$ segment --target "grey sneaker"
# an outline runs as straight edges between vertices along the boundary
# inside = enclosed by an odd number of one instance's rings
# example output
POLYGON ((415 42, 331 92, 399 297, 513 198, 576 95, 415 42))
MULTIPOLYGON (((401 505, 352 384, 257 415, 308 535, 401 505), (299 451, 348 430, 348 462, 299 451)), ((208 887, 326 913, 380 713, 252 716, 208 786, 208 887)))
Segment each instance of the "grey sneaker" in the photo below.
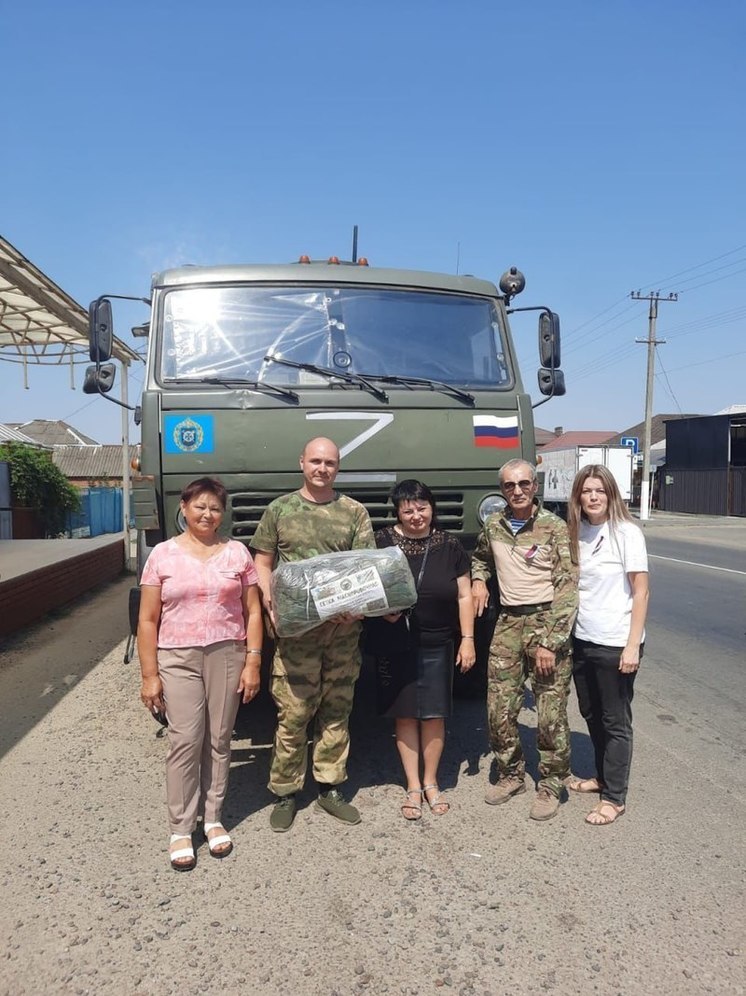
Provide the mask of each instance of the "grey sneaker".
POLYGON ((560 803, 559 797, 553 794, 549 789, 543 788, 539 788, 537 792, 529 814, 531 819, 539 821, 545 821, 551 819, 557 814, 560 803))
POLYGON ((526 790, 525 780, 516 776, 511 776, 500 779, 496 785, 490 785, 485 794, 485 802, 490 805, 499 805, 507 802, 515 796, 524 793, 526 790))
POLYGON ((339 820, 350 825, 355 825, 361 823, 361 817, 359 811, 353 806, 345 801, 340 791, 335 787, 320 793, 316 805, 325 812, 339 820))
POLYGON ((297 804, 295 794, 293 794, 278 798, 275 804, 270 815, 270 827, 273 832, 287 832, 292 826, 296 814, 297 804))

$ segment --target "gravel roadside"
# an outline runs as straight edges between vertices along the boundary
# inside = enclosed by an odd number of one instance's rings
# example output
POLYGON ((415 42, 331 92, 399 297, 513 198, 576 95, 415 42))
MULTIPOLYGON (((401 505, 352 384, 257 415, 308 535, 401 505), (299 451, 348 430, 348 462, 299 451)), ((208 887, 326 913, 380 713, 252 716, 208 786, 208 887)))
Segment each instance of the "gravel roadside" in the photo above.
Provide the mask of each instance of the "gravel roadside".
MULTIPOLYGON (((4 713, 0 770, 5 828, 0 870, 5 910, 0 935, 0 992, 7 994, 116 994, 285 993, 316 994, 543 993, 744 993, 742 798, 686 769, 645 703, 642 677, 630 811, 613 828, 591 829, 582 822, 589 800, 572 797, 547 825, 527 820, 531 792, 499 808, 481 802, 489 771, 483 703, 458 701, 449 729, 442 781, 452 808, 446 816, 408 824, 398 814, 403 795, 391 727, 373 716, 371 676, 361 677, 356 703, 348 791, 363 813, 363 824, 347 829, 314 808, 310 787, 291 833, 275 836, 268 828, 270 798, 266 788, 273 713, 266 694, 240 714, 225 819, 237 845, 229 859, 214 861, 201 843, 195 872, 178 875, 168 868, 163 773, 166 742, 138 702, 137 665, 122 665, 128 581, 123 580, 6 645, 0 675, 4 713)), ((574 765, 582 773, 590 758, 588 738, 572 705, 574 765)), ((534 713, 528 708, 520 715, 532 767, 534 713)))

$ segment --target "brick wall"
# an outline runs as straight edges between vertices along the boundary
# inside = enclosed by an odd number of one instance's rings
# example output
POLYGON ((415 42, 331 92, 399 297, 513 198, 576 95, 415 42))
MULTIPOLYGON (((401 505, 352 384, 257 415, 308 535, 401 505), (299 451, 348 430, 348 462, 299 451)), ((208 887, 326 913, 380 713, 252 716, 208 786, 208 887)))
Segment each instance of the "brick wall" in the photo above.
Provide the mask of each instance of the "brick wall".
POLYGON ((124 542, 120 539, 112 543, 63 561, 58 562, 23 575, 0 582, 0 636, 9 634, 41 618, 48 612, 73 600, 98 585, 117 578, 124 570, 124 542))

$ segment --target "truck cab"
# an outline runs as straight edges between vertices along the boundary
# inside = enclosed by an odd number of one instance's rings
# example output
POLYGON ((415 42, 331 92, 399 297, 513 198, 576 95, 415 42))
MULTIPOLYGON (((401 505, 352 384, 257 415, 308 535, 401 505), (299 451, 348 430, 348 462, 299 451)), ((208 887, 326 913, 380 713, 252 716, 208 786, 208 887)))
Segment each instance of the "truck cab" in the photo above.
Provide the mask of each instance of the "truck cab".
MULTIPOLYGON (((141 412, 141 451, 133 488, 140 568, 153 545, 181 531, 179 494, 196 477, 215 474, 226 485, 230 498, 223 529, 249 546, 264 509, 275 497, 299 487, 299 455, 308 438, 328 435, 340 447, 341 467, 335 487, 365 504, 376 529, 392 519, 388 496, 394 484, 405 478, 421 478, 435 493, 440 524, 470 548, 487 515, 504 505, 498 486, 498 468, 515 456, 536 462, 532 401, 522 382, 509 325, 510 303, 526 282, 515 267, 503 276, 500 287, 476 277, 370 267, 364 259, 354 263, 302 260, 294 264, 201 267, 187 266, 158 273, 152 278, 150 323, 141 328, 149 338, 141 412)), ((559 319, 544 306, 539 311, 539 388, 546 398, 565 391, 559 364, 559 319)), ((108 392, 114 377, 103 369, 111 322, 109 301, 104 296, 91 305, 91 355, 97 365, 88 372, 108 392)))
POLYGON ((493 284, 476 278, 312 262, 277 266, 184 267, 154 276, 146 381, 142 399, 141 481, 135 481, 136 525, 148 533, 147 546, 180 530, 177 497, 185 484, 200 474, 218 474, 232 496, 225 527, 233 537, 249 543, 264 509, 271 499, 298 486, 298 456, 307 438, 328 435, 339 445, 342 459, 336 486, 366 504, 375 528, 390 518, 387 496, 397 479, 422 477, 437 495, 441 523, 470 546, 486 515, 501 503, 496 474, 503 461, 518 456, 534 462, 535 448, 531 402, 521 383, 503 297, 493 284))

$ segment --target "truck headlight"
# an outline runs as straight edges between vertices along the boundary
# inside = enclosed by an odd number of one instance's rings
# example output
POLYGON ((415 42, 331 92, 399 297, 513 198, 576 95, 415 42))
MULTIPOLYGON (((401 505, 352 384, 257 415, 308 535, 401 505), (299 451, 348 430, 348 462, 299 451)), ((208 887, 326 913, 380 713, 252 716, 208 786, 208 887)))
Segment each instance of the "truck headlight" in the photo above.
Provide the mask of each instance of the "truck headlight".
POLYGON ((506 508, 507 504, 506 500, 500 495, 489 495, 480 502, 477 510, 478 518, 483 525, 490 514, 500 512, 506 508))
POLYGON ((186 528, 186 522, 180 507, 177 512, 175 520, 177 529, 180 534, 185 532, 186 528))

